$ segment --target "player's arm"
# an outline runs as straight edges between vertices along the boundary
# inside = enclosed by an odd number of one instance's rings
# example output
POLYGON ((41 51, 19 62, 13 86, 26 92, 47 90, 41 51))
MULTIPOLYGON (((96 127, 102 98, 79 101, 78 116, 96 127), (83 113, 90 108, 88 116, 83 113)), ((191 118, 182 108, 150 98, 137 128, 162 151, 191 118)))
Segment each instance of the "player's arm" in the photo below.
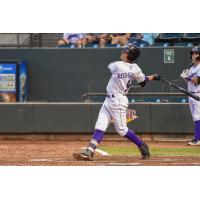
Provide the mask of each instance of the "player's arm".
POLYGON ((188 73, 189 75, 189 71, 190 70, 187 69, 183 70, 183 71, 180 76, 181 77, 188 82, 190 81, 191 82, 195 84, 196 85, 200 84, 200 73, 197 74, 197 76, 194 76, 193 74, 189 76, 188 73))
POLYGON ((108 69, 110 70, 113 75, 117 70, 118 69, 117 62, 113 62, 108 65, 108 69))
POLYGON ((148 80, 149 81, 156 80, 160 80, 161 76, 157 74, 152 75, 146 76, 148 80))
POLYGON ((200 84, 200 77, 198 76, 196 77, 187 77, 186 79, 187 81, 191 81, 193 83, 197 85, 200 84))
POLYGON ((144 80, 140 82, 139 83, 140 86, 143 87, 148 83, 148 81, 156 80, 160 80, 161 76, 157 74, 153 74, 155 75, 144 76, 144 80))
POLYGON ((196 75, 194 76, 189 77, 191 76, 189 76, 185 79, 188 81, 190 81, 196 85, 199 85, 200 83, 200 67, 198 66, 196 75))

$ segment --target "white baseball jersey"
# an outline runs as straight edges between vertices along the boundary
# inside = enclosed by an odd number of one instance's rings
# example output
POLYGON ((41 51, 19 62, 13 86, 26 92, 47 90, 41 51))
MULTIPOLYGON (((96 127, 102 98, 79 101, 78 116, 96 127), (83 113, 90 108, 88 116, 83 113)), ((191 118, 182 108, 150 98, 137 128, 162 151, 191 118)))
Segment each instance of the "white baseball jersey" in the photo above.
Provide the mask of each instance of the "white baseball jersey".
POLYGON ((145 76, 142 72, 138 65, 134 63, 133 64, 124 62, 122 61, 117 61, 108 65, 109 70, 111 71, 112 75, 109 82, 107 86, 107 93, 110 94, 127 94, 132 81, 133 80, 135 79, 138 83, 142 82, 145 80, 145 76))
MULTIPOLYGON (((191 77, 198 77, 196 76, 200 77, 200 64, 196 66, 194 64, 189 70, 188 76, 191 77)), ((192 92, 200 92, 200 86, 199 84, 195 84, 190 81, 188 83, 188 90, 192 92)))
MULTIPOLYGON (((189 98, 189 102, 190 110, 192 115, 193 121, 197 121, 200 120, 200 101, 198 101, 190 97, 189 98)), ((188 89, 190 92, 194 92, 196 94, 194 95, 200 96, 200 85, 198 84, 196 84, 190 81, 188 81, 188 89)), ((188 75, 190 77, 195 77, 199 76, 200 78, 200 64, 196 66, 194 64, 190 69, 188 75)))
POLYGON ((123 136, 127 133, 128 129, 126 119, 126 114, 128 106, 128 98, 124 95, 128 93, 128 90, 131 84, 132 80, 136 80, 139 83, 145 81, 145 76, 142 72, 138 65, 134 63, 132 64, 121 61, 117 61, 112 63, 108 65, 108 67, 112 74, 112 75, 107 86, 107 92, 109 96, 105 100, 101 108, 95 127, 95 129, 106 131, 107 128, 111 121, 112 120, 113 120, 115 127, 115 128, 119 135, 123 136))

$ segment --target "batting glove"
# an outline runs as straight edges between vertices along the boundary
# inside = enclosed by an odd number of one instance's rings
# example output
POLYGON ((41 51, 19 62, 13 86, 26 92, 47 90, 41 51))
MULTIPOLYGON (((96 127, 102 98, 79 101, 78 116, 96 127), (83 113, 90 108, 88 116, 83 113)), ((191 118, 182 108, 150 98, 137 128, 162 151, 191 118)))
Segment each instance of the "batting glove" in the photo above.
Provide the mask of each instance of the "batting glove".
POLYGON ((161 79, 161 75, 155 74, 153 76, 153 80, 160 80, 161 79))
POLYGON ((187 69, 183 70, 183 71, 180 75, 181 78, 186 79, 187 79, 189 73, 189 69, 187 69))

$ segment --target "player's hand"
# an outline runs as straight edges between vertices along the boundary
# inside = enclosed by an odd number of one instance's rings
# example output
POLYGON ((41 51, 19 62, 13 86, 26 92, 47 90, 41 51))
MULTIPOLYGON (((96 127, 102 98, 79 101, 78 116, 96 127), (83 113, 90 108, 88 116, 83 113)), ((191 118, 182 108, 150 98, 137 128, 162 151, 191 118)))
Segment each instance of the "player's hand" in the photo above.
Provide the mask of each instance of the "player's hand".
POLYGON ((153 80, 160 80, 161 79, 161 75, 155 74, 153 76, 153 80))
POLYGON ((181 78, 186 79, 188 76, 189 71, 190 70, 187 69, 183 70, 183 71, 180 75, 181 78))

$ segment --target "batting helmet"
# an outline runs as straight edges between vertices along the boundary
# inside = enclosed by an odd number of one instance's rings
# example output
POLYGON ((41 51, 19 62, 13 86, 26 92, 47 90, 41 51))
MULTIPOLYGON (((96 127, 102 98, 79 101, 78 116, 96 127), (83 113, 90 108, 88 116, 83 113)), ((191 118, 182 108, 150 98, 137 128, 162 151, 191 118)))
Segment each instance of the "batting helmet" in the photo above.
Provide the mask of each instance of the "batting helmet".
POLYGON ((200 47, 196 47, 192 48, 192 50, 190 52, 191 57, 193 53, 198 53, 199 55, 199 56, 195 58, 197 59, 195 60, 200 61, 200 47))
POLYGON ((129 45, 129 44, 124 47, 126 48, 124 48, 122 53, 126 53, 124 52, 128 53, 128 57, 127 55, 128 60, 132 63, 135 62, 140 55, 140 51, 138 47, 132 44, 129 45))

